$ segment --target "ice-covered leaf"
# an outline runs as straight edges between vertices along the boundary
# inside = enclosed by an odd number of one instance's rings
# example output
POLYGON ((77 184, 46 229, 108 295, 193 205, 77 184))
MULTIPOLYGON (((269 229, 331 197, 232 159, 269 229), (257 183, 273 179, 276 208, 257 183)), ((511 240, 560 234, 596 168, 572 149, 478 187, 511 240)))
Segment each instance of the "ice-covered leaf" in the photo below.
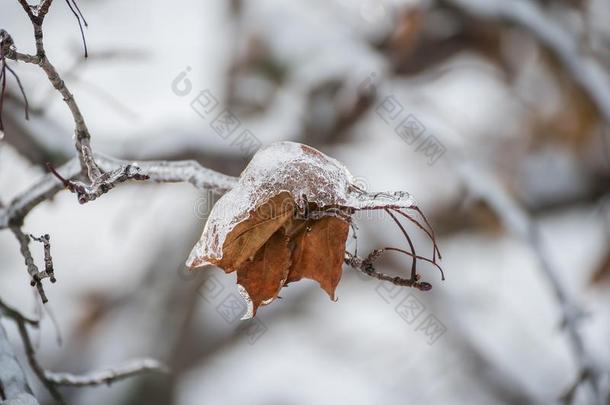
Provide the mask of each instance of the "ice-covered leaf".
MULTIPOLYGON (((254 315, 258 307, 274 300, 284 285, 305 278, 317 281, 333 300, 341 277, 342 265, 346 259, 345 248, 352 216, 358 210, 392 210, 406 217, 424 229, 416 220, 400 210, 417 208, 407 192, 370 193, 356 186, 353 177, 341 163, 308 146, 290 142, 280 142, 262 149, 256 154, 241 175, 236 186, 221 197, 213 208, 206 223, 201 237, 193 249, 186 264, 190 269, 215 264, 228 273, 236 271, 242 294, 248 302, 250 311, 247 315, 254 315)), ((419 258, 413 248, 411 253, 406 252, 413 260, 411 281, 402 284, 417 286, 419 278, 415 273, 415 264, 419 258)), ((358 262, 361 269, 370 264, 351 256, 351 264, 358 262)), ((435 265, 437 248, 434 244, 435 254, 432 260, 435 265)), ((371 274, 368 266, 366 273, 371 274)))
POLYGON ((234 228, 226 235, 223 244, 221 256, 205 256, 196 258, 190 267, 196 267, 209 263, 217 265, 229 273, 237 269, 247 260, 252 258, 274 233, 292 217, 294 212, 294 204, 289 193, 281 192, 256 208, 245 220, 236 224, 234 228))

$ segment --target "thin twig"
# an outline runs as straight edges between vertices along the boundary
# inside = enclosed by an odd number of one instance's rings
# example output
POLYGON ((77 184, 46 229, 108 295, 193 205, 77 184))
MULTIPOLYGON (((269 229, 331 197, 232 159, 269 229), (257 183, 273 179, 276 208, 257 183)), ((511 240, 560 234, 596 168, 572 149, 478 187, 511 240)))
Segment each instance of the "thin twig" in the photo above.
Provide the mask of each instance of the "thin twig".
POLYGON ((36 237, 30 234, 30 238, 34 240, 43 244, 45 269, 44 271, 48 276, 53 284, 56 280, 54 274, 54 270, 52 258, 51 254, 50 235, 46 234, 39 237, 36 237))
MULTIPOLYGON (((45 73, 52 86, 61 94, 62 98, 68 107, 72 115, 75 127, 75 146, 81 160, 82 168, 90 173, 96 173, 95 161, 87 161, 85 154, 88 147, 90 150, 90 133, 79 107, 74 97, 52 63, 48 59, 44 49, 42 24, 52 2, 52 0, 47 0, 41 5, 37 14, 35 14, 25 0, 19 0, 22 6, 30 18, 33 26, 37 52, 35 58, 30 55, 19 54, 13 49, 9 50, 5 56, 6 58, 25 61, 37 64, 45 73)), ((94 182, 94 177, 89 179, 94 182)))
POLYGON ((83 15, 75 0, 66 0, 66 3, 71 11, 75 17, 79 26, 80 31, 83 44, 84 48, 84 55, 86 59, 88 56, 88 51, 83 26, 88 27, 88 24, 83 15))
MULTIPOLYGON (((167 183, 188 182, 198 189, 203 190, 211 190, 216 193, 223 194, 234 187, 237 183, 237 178, 220 173, 202 166, 194 161, 151 161, 131 162, 102 155, 95 155, 100 167, 107 172, 116 171, 129 164, 139 168, 142 174, 148 176, 150 182, 167 183)), ((67 186, 52 173, 44 175, 32 186, 17 197, 4 208, 0 207, 0 230, 7 228, 12 225, 20 226, 26 215, 40 203, 52 197, 67 186)), ((76 179, 81 173, 78 158, 74 158, 56 170, 60 177, 69 180, 76 179)))
POLYGON ((403 235, 407 241, 411 250, 412 263, 411 272, 411 280, 415 280, 417 276, 416 266, 417 262, 417 256, 416 252, 415 247, 410 237, 404 227, 396 217, 390 210, 386 208, 385 210, 392 219, 397 225, 401 231, 403 235))
POLYGON ((83 387, 87 386, 110 385, 115 382, 134 376, 149 373, 169 373, 168 367, 159 361, 152 359, 142 359, 140 360, 135 360, 108 370, 90 373, 85 375, 77 375, 66 373, 57 373, 45 371, 45 376, 48 381, 55 385, 62 386, 83 387))
MULTIPOLYGON (((433 256, 435 261, 437 254, 439 259, 443 259, 441 253, 436 242, 436 238, 435 236, 434 229, 421 209, 417 205, 413 205, 408 208, 417 212, 423 220, 427 227, 427 229, 421 227, 429 236, 433 243, 435 253, 433 256)), ((410 219, 410 216, 402 211, 398 210, 400 214, 410 219)), ((416 224, 421 225, 414 218, 413 220, 416 224)))
POLYGON ((384 250, 382 249, 372 251, 366 258, 359 257, 349 252, 345 252, 344 259, 344 263, 368 276, 381 280, 390 282, 395 285, 406 287, 412 287, 424 291, 429 291, 433 286, 429 283, 419 281, 419 275, 416 275, 415 279, 411 278, 406 279, 398 276, 392 276, 379 272, 374 268, 373 263, 383 254, 384 250))
POLYGON ((76 180, 68 180, 63 177, 47 162, 47 166, 51 172, 61 181, 65 188, 72 192, 77 194, 79 203, 83 204, 96 199, 109 191, 118 184, 131 179, 140 180, 148 180, 149 176, 142 173, 140 168, 133 164, 128 164, 122 165, 118 168, 101 174, 95 164, 92 156, 87 152, 85 155, 90 163, 87 167, 97 170, 97 174, 89 176, 95 180, 89 185, 76 180))
POLYGON ((29 248, 30 238, 29 236, 25 234, 19 226, 11 226, 10 228, 17 240, 20 246, 20 251, 25 261, 26 267, 31 279, 31 285, 37 289, 43 303, 49 302, 42 284, 42 280, 46 278, 50 278, 51 282, 55 282, 53 267, 50 255, 50 244, 47 248, 45 244, 45 265, 46 269, 43 271, 39 271, 35 263, 29 248), (48 257, 47 254, 47 249, 48 251, 48 257))
POLYGON ((412 257, 418 260, 420 260, 429 263, 433 265, 440 271, 441 274, 441 278, 444 282, 445 279, 444 272, 441 266, 435 261, 431 259, 422 256, 414 255, 413 254, 408 252, 403 249, 391 247, 384 247, 384 248, 380 250, 389 251, 394 251, 399 252, 412 257))

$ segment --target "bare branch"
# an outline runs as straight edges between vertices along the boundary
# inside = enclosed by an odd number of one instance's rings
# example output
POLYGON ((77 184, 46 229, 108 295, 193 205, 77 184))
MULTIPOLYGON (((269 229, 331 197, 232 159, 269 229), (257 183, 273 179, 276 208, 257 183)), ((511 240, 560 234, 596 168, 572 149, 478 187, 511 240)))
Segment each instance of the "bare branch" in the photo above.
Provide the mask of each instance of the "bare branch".
MULTIPOLYGON (((52 0, 46 0, 40 6, 36 15, 32 9, 25 0, 18 0, 28 15, 33 25, 36 44, 37 53, 35 58, 30 55, 19 54, 13 49, 8 50, 6 54, 6 58, 25 61, 37 64, 45 73, 50 83, 61 95, 64 101, 67 105, 72 115, 75 127, 75 147, 80 156, 83 169, 87 169, 90 174, 98 174, 94 160, 88 160, 85 155, 87 147, 90 151, 90 133, 79 107, 70 91, 62 79, 54 66, 47 57, 44 48, 42 24, 52 2, 52 0)), ((94 182, 94 177, 89 179, 94 182)))
MULTIPOLYGON (((79 181, 68 180, 62 177, 52 166, 48 164, 49 169, 62 183, 70 191, 77 194, 79 202, 83 204, 88 202, 94 200, 109 191, 117 185, 130 179, 141 180, 149 180, 148 176, 142 173, 138 166, 131 164, 122 165, 118 168, 108 172, 101 174, 97 165, 87 166, 93 169, 94 167, 98 174, 89 177, 95 180, 89 185, 79 181)), ((88 161, 93 162, 92 156, 88 161)))
POLYGON ((84 203, 91 201, 110 190, 117 184, 130 179, 141 180, 149 180, 161 183, 189 182, 198 189, 205 190, 211 190, 219 194, 223 194, 235 186, 237 178, 225 175, 203 167, 195 161, 178 161, 174 162, 160 161, 131 162, 97 154, 95 158, 99 167, 106 172, 99 177, 89 186, 79 182, 71 182, 66 186, 78 195, 79 202, 84 203))
MULTIPOLYGON (((549 259, 543 245, 538 228, 529 216, 509 194, 498 180, 487 172, 470 163, 464 162, 458 165, 459 172, 469 191, 475 196, 485 201, 507 228, 528 244, 539 262, 540 268, 545 276, 559 304, 560 309, 563 315, 563 325, 567 333, 571 347, 579 368, 579 379, 575 384, 585 383, 589 385, 593 392, 596 404, 604 404, 606 395, 601 389, 601 383, 604 374, 595 361, 593 356, 588 352, 578 325, 583 312, 573 301, 569 296, 567 291, 561 283, 556 270, 549 259)), ((576 391, 575 386, 569 391, 576 391)))
POLYGON ((39 17, 44 19, 44 18, 48 12, 49 9, 53 1, 54 0, 41 0, 41 4, 39 10, 39 17))
POLYGON ((151 359, 142 359, 140 360, 135 360, 108 370, 96 372, 84 375, 77 375, 66 373, 57 373, 45 371, 45 376, 48 381, 55 385, 79 387, 102 385, 110 385, 115 382, 134 376, 149 373, 169 373, 169 368, 157 360, 151 359))
POLYGON ((21 53, 13 49, 11 49, 6 52, 5 57, 9 59, 21 62, 32 64, 39 65, 41 60, 39 56, 21 53))
MULTIPOLYGON (((140 165, 94 154, 90 145, 90 133, 78 105, 69 89, 45 54, 42 36, 42 22, 53 0, 44 1, 38 8, 31 7, 25 0, 19 1, 33 23, 37 49, 36 56, 18 53, 13 46, 2 46, 6 58, 36 64, 42 68, 54 88, 61 94, 73 117, 75 127, 76 149, 78 153, 81 171, 76 172, 73 167, 73 163, 69 162, 63 170, 67 171, 68 177, 52 169, 53 174, 60 180, 60 184, 51 181, 50 175, 43 179, 32 189, 16 199, 7 209, 0 210, 0 230, 9 226, 20 226, 24 217, 34 206, 58 192, 63 186, 77 194, 79 202, 84 203, 94 200, 120 183, 131 179, 140 180, 150 179, 160 182, 188 181, 197 187, 208 188, 223 192, 232 187, 235 182, 233 178, 205 169, 195 162, 151 162, 140 165), (75 178, 86 174, 87 183, 75 178), (98 158, 102 160, 104 169, 100 168, 96 162, 98 158)), ((67 0, 68 4, 77 15, 81 15, 76 3, 67 0)))
POLYGON ((21 5, 28 16, 33 23, 36 18, 36 16, 33 11, 32 8, 26 0, 18 0, 20 4, 21 5))
MULTIPOLYGON (((76 148, 81 158, 81 163, 90 171, 94 170, 95 163, 87 162, 83 149, 90 148, 90 133, 79 107, 75 100, 73 95, 64 82, 55 68, 45 56, 40 58, 38 64, 46 74, 52 86, 61 94, 62 98, 68 107, 72 115, 75 127, 76 148)), ((6 57, 10 57, 10 54, 6 57)))
MULTIPOLYGON (((128 164, 135 168, 140 168, 139 173, 148 176, 149 181, 162 183, 188 182, 198 189, 203 190, 210 190, 222 194, 234 187, 237 182, 237 178, 230 176, 205 168, 195 161, 177 161, 173 162, 157 161, 130 162, 101 155, 95 155, 96 159, 102 169, 108 172, 124 170, 128 164)), ((26 191, 19 195, 5 208, 0 207, 0 230, 7 228, 12 225, 17 226, 21 225, 25 216, 40 203, 50 198, 64 188, 64 183, 56 178, 54 174, 48 173, 26 191)), ((78 159, 74 158, 56 170, 60 177, 69 180, 77 178, 81 172, 78 159)))
POLYGON ((139 167, 142 173, 149 177, 150 181, 162 183, 188 182, 198 189, 203 190, 211 190, 219 194, 223 194, 233 188, 237 183, 238 179, 204 167, 197 162, 192 160, 180 161, 149 161, 131 162, 110 157, 99 154, 95 154, 95 158, 101 168, 106 171, 111 171, 123 166, 130 164, 136 167, 139 167))

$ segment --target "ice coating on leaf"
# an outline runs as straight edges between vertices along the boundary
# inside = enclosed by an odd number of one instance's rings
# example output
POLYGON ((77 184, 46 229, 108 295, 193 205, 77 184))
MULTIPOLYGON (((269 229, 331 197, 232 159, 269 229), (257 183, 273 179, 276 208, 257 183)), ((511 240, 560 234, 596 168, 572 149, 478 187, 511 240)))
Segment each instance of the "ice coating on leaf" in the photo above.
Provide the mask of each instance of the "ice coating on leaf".
POLYGON ((414 204, 410 194, 404 192, 390 193, 369 193, 354 185, 354 178, 344 165, 313 148, 302 144, 291 142, 278 142, 270 145, 258 151, 244 170, 236 186, 222 196, 213 208, 205 225, 202 236, 193 249, 186 263, 188 267, 199 267, 211 264, 213 259, 218 260, 222 258, 222 247, 227 236, 236 225, 246 219, 251 212, 274 196, 283 191, 289 192, 294 200, 298 210, 304 211, 308 203, 313 203, 318 207, 336 206, 355 210, 372 209, 390 204, 399 207, 408 207, 414 204))
POLYGON ((246 311, 242 317, 241 316, 240 320, 246 320, 250 319, 254 317, 254 307, 253 302, 249 295, 247 291, 242 285, 238 284, 237 285, 238 291, 239 293, 246 303, 247 307, 246 311))
POLYGON ((348 201, 346 191, 351 185, 353 178, 347 169, 337 161, 308 146, 290 142, 282 142, 270 145, 260 150, 241 174, 239 182, 235 187, 220 198, 213 208, 207 221, 201 238, 193 250, 187 262, 188 267, 204 265, 208 262, 196 262, 199 257, 222 258, 222 246, 226 237, 236 224, 246 219, 249 213, 257 207, 282 191, 290 192, 299 209, 304 209, 307 200, 321 206, 344 204, 348 201))

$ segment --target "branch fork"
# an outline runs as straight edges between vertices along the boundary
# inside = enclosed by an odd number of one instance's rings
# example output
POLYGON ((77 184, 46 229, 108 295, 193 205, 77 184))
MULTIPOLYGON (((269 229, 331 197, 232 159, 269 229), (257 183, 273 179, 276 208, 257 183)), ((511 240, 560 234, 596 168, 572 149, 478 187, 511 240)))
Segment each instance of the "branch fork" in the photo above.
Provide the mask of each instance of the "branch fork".
POLYGON ((94 200, 106 193, 120 183, 130 180, 147 180, 150 178, 147 174, 143 173, 142 169, 133 164, 122 165, 117 169, 107 172, 102 172, 96 165, 87 166, 90 168, 89 173, 91 180, 90 185, 77 180, 66 180, 54 167, 47 163, 48 168, 54 176, 58 178, 69 191, 76 194, 80 205, 94 200))

